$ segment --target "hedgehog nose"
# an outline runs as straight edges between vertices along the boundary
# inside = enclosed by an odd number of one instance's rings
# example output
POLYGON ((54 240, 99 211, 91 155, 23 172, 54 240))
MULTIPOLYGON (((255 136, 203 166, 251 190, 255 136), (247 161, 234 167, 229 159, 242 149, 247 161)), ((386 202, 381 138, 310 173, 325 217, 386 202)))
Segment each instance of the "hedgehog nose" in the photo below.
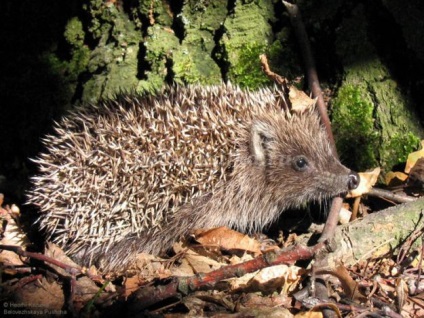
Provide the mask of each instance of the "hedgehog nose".
POLYGON ((360 178, 357 172, 351 171, 348 176, 348 189, 351 190, 356 189, 358 186, 360 182, 360 178))

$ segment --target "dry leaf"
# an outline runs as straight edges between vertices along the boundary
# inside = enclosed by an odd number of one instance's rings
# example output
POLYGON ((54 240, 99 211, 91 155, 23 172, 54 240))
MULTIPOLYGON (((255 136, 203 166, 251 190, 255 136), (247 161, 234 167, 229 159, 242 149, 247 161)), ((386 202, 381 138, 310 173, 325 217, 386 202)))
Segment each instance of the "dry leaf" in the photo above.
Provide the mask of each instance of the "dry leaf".
POLYGON ((253 279, 258 272, 259 271, 254 271, 256 272, 248 273, 240 277, 231 278, 227 280, 226 281, 228 285, 227 289, 231 292, 237 292, 246 290, 247 286, 251 280, 252 279, 253 279))
MULTIPOLYGON (((16 215, 17 217, 20 212, 18 207, 16 205, 12 205, 12 207, 7 206, 4 208, 0 206, 0 219, 2 226, 2 230, 0 244, 3 245, 19 246, 25 250, 26 246, 28 245, 29 241, 26 235, 17 221, 16 215)), ((0 262, 6 266, 18 266, 23 265, 21 258, 15 252, 4 250, 0 252, 0 262)), ((14 274, 15 270, 7 270, 7 274, 14 274)), ((0 201, 3 202, 3 196, 1 193, 0 197, 0 201)))
MULTIPOLYGON (((293 307, 293 298, 288 296, 282 295, 273 294, 272 297, 264 297, 258 293, 246 293, 240 297, 235 300, 242 305, 240 309, 242 310, 246 309, 248 310, 254 308, 278 308, 285 309, 293 307)), ((287 316, 282 315, 273 316, 266 315, 268 316, 258 316, 261 317, 280 317, 282 318, 287 316)), ((289 316, 288 317, 292 317, 294 316, 288 312, 289 316)))
POLYGON ((405 182, 408 177, 408 175, 404 173, 398 171, 394 172, 390 171, 385 176, 385 181, 386 185, 393 186, 399 185, 405 182))
POLYGON ((301 312, 299 313, 294 316, 296 318, 322 318, 324 317, 321 309, 321 311, 309 310, 311 311, 307 311, 301 312))
POLYGON ((180 272, 185 266, 188 266, 193 274, 202 273, 207 273, 211 271, 215 270, 227 265, 226 263, 222 263, 208 257, 200 255, 191 251, 187 252, 182 260, 182 264, 178 267, 180 272))
POLYGON ((403 306, 401 314, 403 315, 401 316, 407 318, 412 317, 424 317, 424 293, 422 293, 417 295, 409 297, 409 301, 403 306))
POLYGON ((311 108, 315 105, 317 99, 313 99, 311 98, 306 94, 302 91, 297 89, 297 88, 293 85, 289 87, 290 91, 289 92, 289 97, 292 107, 292 111, 295 112, 302 112, 311 108))
POLYGON ((168 277, 172 275, 171 271, 167 268, 170 261, 150 254, 144 253, 139 253, 135 259, 134 268, 139 276, 142 277, 144 282, 153 280, 154 278, 158 278, 163 279, 168 277))
POLYGON ((396 294, 396 298, 395 303, 398 310, 399 313, 407 302, 408 294, 408 289, 404 279, 400 277, 398 277, 395 282, 396 294))
MULTIPOLYGON (((5 317, 9 316, 13 316, 17 317, 21 316, 34 317, 64 317, 70 313, 63 308, 64 300, 63 286, 55 281, 49 281, 46 277, 42 277, 36 281, 25 285, 17 284, 15 286, 16 290, 13 294, 13 303, 20 305, 20 307, 15 308, 11 306, 4 306, 4 311, 9 310, 28 310, 28 315, 20 313, 4 315, 5 317)), ((10 300, 6 300, 3 304, 7 304, 10 300)))
POLYGON ((381 170, 379 167, 378 167, 370 171, 359 173, 360 179, 360 183, 358 187, 354 190, 350 191, 347 197, 350 198, 358 197, 369 192, 370 190, 375 184, 376 183, 381 170))
POLYGON ((225 250, 242 250, 253 253, 257 254, 261 254, 260 247, 260 243, 256 240, 246 235, 230 229, 226 227, 217 228, 205 231, 195 231, 195 239, 204 246, 209 247, 207 246, 219 247, 225 250))
POLYGON ((421 149, 415 152, 410 153, 408 156, 405 169, 404 171, 408 174, 412 168, 418 160, 419 159, 424 157, 424 140, 422 140, 421 143, 421 149))
POLYGON ((251 290, 257 290, 261 291, 265 293, 272 293, 277 290, 281 290, 281 294, 286 295, 297 287, 300 280, 305 272, 303 268, 281 264, 279 265, 268 267, 261 270, 248 282, 247 287, 251 290))
POLYGON ((174 252, 183 254, 183 257, 181 259, 181 264, 177 267, 171 269, 173 276, 190 276, 199 273, 206 273, 224 266, 229 265, 226 263, 220 262, 212 258, 207 256, 201 255, 194 250, 185 248, 182 247, 182 243, 175 243, 174 246, 174 252))
POLYGON ((254 257, 252 255, 245 253, 244 254, 240 256, 234 255, 231 256, 229 260, 229 264, 232 265, 239 264, 245 262, 246 262, 253 259, 254 257))
MULTIPOLYGON (((67 266, 79 268, 80 266, 76 264, 73 260, 70 259, 60 247, 53 243, 49 242, 47 242, 44 254, 45 255, 56 260, 61 262, 67 265, 67 266)), ((48 265, 55 269, 59 273, 64 276, 71 277, 71 274, 64 270, 64 269, 57 266, 49 263, 48 265)))
POLYGON ((124 284, 125 288, 125 292, 124 295, 126 299, 131 293, 132 293, 138 289, 144 282, 140 277, 139 275, 134 275, 134 276, 126 278, 124 284))
POLYGON ((416 162, 414 166, 410 169, 408 183, 407 181, 408 186, 419 187, 423 187, 424 183, 424 158, 419 158, 416 162))
POLYGON ((278 305, 274 305, 273 307, 259 306, 247 308, 241 308, 239 315, 234 316, 230 314, 228 315, 215 315, 218 317, 255 317, 286 318, 292 318, 294 317, 292 313, 286 308, 283 308, 278 305))
POLYGON ((359 291, 358 287, 358 283, 352 278, 347 270, 344 265, 340 264, 334 268, 326 269, 319 270, 319 274, 329 274, 338 278, 340 282, 344 292, 348 297, 361 303, 365 303, 367 301, 367 297, 359 291))
POLYGON ((0 242, 3 245, 21 246, 24 250, 26 246, 29 242, 29 241, 17 220, 20 213, 19 208, 15 205, 10 206, 12 207, 7 206, 4 208, 0 207, 0 221, 1 219, 3 233, 2 234, 2 239, 0 242))

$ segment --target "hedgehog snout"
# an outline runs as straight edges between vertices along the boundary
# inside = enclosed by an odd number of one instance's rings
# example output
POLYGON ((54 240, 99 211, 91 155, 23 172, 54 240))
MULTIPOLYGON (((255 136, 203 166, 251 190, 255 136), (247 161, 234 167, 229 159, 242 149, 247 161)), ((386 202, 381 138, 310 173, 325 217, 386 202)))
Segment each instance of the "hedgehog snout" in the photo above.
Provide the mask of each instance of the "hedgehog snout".
POLYGON ((360 176, 354 171, 350 171, 349 175, 348 176, 348 188, 349 190, 353 190, 357 188, 360 182, 360 176))

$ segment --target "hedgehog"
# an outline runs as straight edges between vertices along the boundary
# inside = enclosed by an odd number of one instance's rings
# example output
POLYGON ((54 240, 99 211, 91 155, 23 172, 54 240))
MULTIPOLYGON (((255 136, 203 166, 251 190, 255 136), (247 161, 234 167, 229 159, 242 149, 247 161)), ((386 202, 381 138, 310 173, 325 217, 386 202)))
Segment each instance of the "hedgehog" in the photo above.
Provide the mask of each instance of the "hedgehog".
POLYGON ((255 91, 244 90, 229 83, 213 86, 177 86, 167 87, 153 94, 128 94, 94 104, 80 106, 56 123, 54 133, 44 138, 45 151, 34 160, 40 170, 32 179, 32 189, 27 193, 28 203, 36 206, 40 214, 38 223, 49 239, 63 248, 66 253, 86 267, 93 264, 106 271, 117 271, 128 267, 139 253, 144 252, 158 255, 167 251, 174 242, 186 236, 196 229, 225 226, 247 233, 259 232, 274 222, 284 210, 297 207, 311 200, 317 201, 344 193, 358 186, 359 175, 340 164, 314 109, 292 114, 288 111, 283 94, 278 88, 265 88, 255 91))

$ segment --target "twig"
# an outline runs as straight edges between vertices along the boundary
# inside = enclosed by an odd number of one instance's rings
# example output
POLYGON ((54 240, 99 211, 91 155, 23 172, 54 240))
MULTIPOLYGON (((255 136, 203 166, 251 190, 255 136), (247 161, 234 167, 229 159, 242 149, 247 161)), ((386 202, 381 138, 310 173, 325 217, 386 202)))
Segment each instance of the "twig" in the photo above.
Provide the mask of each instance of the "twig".
POLYGON ((417 295, 419 291, 421 293, 423 289, 419 287, 420 285, 420 281, 422 270, 423 259, 424 245, 424 236, 421 236, 421 252, 419 258, 418 267, 418 272, 417 279, 415 284, 416 288, 416 293, 417 295))
POLYGON ((287 79, 272 71, 271 70, 269 66, 267 57, 265 54, 261 54, 263 55, 260 55, 260 61, 263 72, 273 81, 282 88, 285 104, 286 104, 288 109, 292 109, 292 106, 289 95, 290 90, 287 79))
POLYGON ((207 287, 212 288, 219 282, 225 279, 236 277, 267 267, 280 264, 294 263, 296 261, 310 259, 315 255, 315 253, 325 247, 325 243, 320 243, 312 247, 297 246, 290 250, 286 251, 270 252, 262 255, 252 260, 239 264, 226 266, 220 269, 204 274, 199 274, 194 276, 186 277, 173 278, 170 283, 164 286, 152 287, 141 287, 128 298, 128 311, 131 316, 163 300, 173 297, 177 297, 181 293, 185 295, 192 291, 207 287))
POLYGON ((320 115, 322 124, 324 125, 329 139, 334 151, 335 156, 338 157, 330 122, 320 86, 315 64, 307 34, 297 5, 290 3, 286 1, 282 1, 287 10, 299 44, 302 56, 307 77, 309 88, 312 94, 313 98, 317 98, 317 109, 320 115))
POLYGON ((72 275, 77 275, 82 273, 81 269, 77 267, 73 267, 61 262, 56 260, 57 259, 52 258, 40 253, 26 251, 19 246, 4 245, 0 245, 0 250, 5 250, 12 251, 18 255, 24 257, 28 257, 34 259, 41 260, 39 261, 44 261, 57 266, 63 269, 68 273, 72 275))
POLYGON ((416 200, 417 200, 417 198, 409 196, 401 195, 399 195, 387 190, 375 188, 371 188, 371 189, 368 194, 369 195, 383 198, 389 200, 399 203, 403 203, 412 202, 416 200))
POLYGON ((265 54, 261 54, 263 55, 260 55, 260 60, 262 69, 265 74, 266 75, 277 84, 283 87, 284 92, 287 93, 289 92, 289 88, 287 83, 287 79, 272 71, 271 70, 269 66, 267 58, 265 54))
MULTIPOLYGON (((311 48, 304 25, 301 18, 300 12, 297 5, 290 3, 286 1, 282 1, 288 11, 291 22, 297 37, 303 59, 310 91, 311 91, 314 98, 317 98, 317 109, 320 115, 321 121, 325 128, 335 156, 338 157, 330 122, 320 86, 311 48)), ((342 206, 343 198, 339 196, 333 199, 331 207, 320 241, 325 241, 333 237, 338 223, 338 216, 342 206)))
POLYGON ((57 266, 62 269, 68 273, 73 277, 75 277, 78 275, 83 274, 87 276, 94 281, 105 283, 102 277, 98 275, 92 275, 87 271, 84 270, 79 267, 70 266, 51 257, 45 255, 41 253, 34 252, 30 252, 26 251, 19 246, 4 245, 0 245, 0 251, 3 250, 13 251, 13 252, 22 257, 27 257, 38 260, 57 266))
MULTIPOLYGON (((331 128, 331 124, 327 112, 326 106, 322 94, 314 61, 306 31, 299 12, 297 5, 289 3, 283 0, 283 2, 289 14, 290 20, 295 32, 300 48, 303 59, 307 77, 309 88, 312 94, 312 97, 317 99, 316 105, 322 122, 326 130, 328 138, 333 150, 334 155, 338 158, 338 156, 331 128)), ((338 196, 333 198, 329 214, 319 241, 322 242, 326 241, 333 242, 330 240, 334 237, 338 222, 339 213, 342 207, 343 201, 342 196, 338 196)), ((325 267, 327 263, 326 253, 322 253, 316 260, 315 267, 325 267)), ((324 311, 324 316, 331 317, 335 314, 329 308, 324 311)), ((324 287, 321 290, 318 296, 323 298, 327 297, 324 287)))
MULTIPOLYGON (((66 308, 73 317, 78 315, 74 306, 74 302, 76 297, 75 293, 77 289, 77 276, 83 274, 88 277, 93 281, 100 282, 106 285, 108 282, 103 279, 100 275, 94 275, 84 269, 77 267, 68 265, 53 258, 45 255, 41 253, 25 251, 22 247, 18 246, 4 245, 0 245, 0 251, 3 250, 11 251, 22 257, 34 259, 44 262, 48 265, 50 264, 58 267, 59 268, 51 267, 49 268, 59 275, 64 280, 62 281, 65 285, 64 290, 68 290, 65 294, 65 304, 66 308), (58 268, 63 269, 64 272, 58 270, 58 268)), ((103 286, 102 288, 99 292, 103 292, 103 286)), ((32 279, 35 277, 40 277, 38 276, 33 276, 32 279)), ((23 283, 27 283, 26 279, 23 283)))

